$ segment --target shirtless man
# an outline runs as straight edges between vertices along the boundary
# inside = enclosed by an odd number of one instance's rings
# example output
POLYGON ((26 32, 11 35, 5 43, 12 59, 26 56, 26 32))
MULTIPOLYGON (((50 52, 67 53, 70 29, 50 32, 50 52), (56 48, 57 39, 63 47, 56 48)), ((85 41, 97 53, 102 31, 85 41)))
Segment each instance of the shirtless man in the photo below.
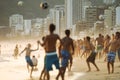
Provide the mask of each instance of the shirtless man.
MULTIPOLYGON (((20 51, 22 52, 18 55, 21 55, 25 50, 26 52, 25 60, 26 58, 28 73, 29 71, 29 66, 31 66, 30 78, 31 77, 32 78, 33 67, 34 67, 32 60, 30 57, 31 56, 31 52, 35 51, 39 49, 39 47, 38 45, 37 49, 33 49, 35 50, 31 49, 31 44, 30 43, 26 46, 28 47, 25 47, 23 51, 20 51)), ((39 42, 37 43, 39 44, 39 42)))
POLYGON ((81 56, 81 58, 84 54, 86 59, 90 54, 91 49, 90 48, 89 42, 85 36, 83 44, 84 49, 82 54, 81 56))
MULTIPOLYGON (((62 40, 62 44, 60 45, 60 47, 59 47, 59 54, 61 59, 62 58, 62 61, 61 61, 61 76, 62 76, 62 80, 64 80, 64 75, 65 75, 66 69, 68 65, 69 58, 71 60, 72 55, 74 54, 74 45, 73 45, 73 41, 72 38, 70 38, 70 30, 65 30, 66 37, 63 38, 62 40), (71 50, 72 49, 72 51, 71 50), (71 53, 72 52, 72 53, 71 53)), ((59 77, 60 75, 60 72, 57 77, 56 80, 58 80, 59 77)), ((72 63, 70 63, 70 68, 72 66, 72 63)), ((72 61, 71 61, 72 62, 72 61)))
POLYGON ((88 68, 88 72, 91 71, 90 62, 96 67, 97 71, 99 71, 99 69, 96 64, 95 61, 96 55, 95 48, 91 41, 89 40, 92 39, 88 36, 87 35, 86 40, 88 49, 90 50, 89 53, 90 54, 86 60, 88 68))
POLYGON ((60 37, 56 34, 54 34, 55 28, 56 28, 54 24, 50 24, 49 27, 50 34, 46 36, 44 42, 39 44, 44 47, 45 47, 46 56, 45 61, 45 68, 47 76, 47 80, 50 80, 50 76, 49 71, 53 70, 52 65, 54 64, 57 69, 59 69, 60 73, 62 72, 60 70, 59 59, 56 52, 56 44, 58 39, 61 43, 61 41, 60 37))
POLYGON ((104 61, 106 61, 106 54, 108 53, 108 49, 107 46, 110 42, 111 38, 109 35, 106 35, 104 41, 104 47, 103 51, 105 55, 105 57, 104 61))
POLYGON ((120 45, 119 40, 119 35, 117 34, 116 33, 115 38, 113 41, 112 40, 108 46, 108 51, 107 60, 107 64, 108 74, 113 73, 114 73, 114 64, 116 53, 116 52, 118 49, 120 45), (112 71, 110 71, 110 64, 112 67, 112 71))
MULTIPOLYGON (((120 60, 120 45, 117 51, 118 55, 119 62, 120 60)), ((120 32, 116 32, 116 36, 117 34, 119 37, 118 39, 120 43, 120 40, 120 32)))
POLYGON ((99 37, 97 37, 95 41, 96 47, 96 48, 98 55, 99 59, 100 59, 102 54, 102 50, 104 46, 104 38, 101 33, 100 35, 99 33, 99 37))

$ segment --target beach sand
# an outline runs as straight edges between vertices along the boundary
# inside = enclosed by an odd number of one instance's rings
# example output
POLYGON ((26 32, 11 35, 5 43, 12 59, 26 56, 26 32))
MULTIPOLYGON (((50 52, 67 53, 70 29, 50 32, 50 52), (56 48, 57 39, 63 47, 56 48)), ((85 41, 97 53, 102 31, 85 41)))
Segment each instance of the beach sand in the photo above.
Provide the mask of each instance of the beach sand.
MULTIPOLYGON (((42 48, 38 51, 31 53, 37 55, 39 54, 40 56, 38 59, 39 63, 38 64, 38 71, 34 71, 33 74, 33 78, 30 78, 29 75, 28 70, 27 72, 25 57, 24 59, 25 53, 23 53, 20 57, 19 55, 18 59, 14 59, 14 57, 12 55, 15 44, 13 43, 11 43, 11 47, 7 48, 4 47, 8 47, 6 46, 3 47, 5 48, 1 50, 2 54, 0 56, 0 80, 39 80, 39 78, 41 71, 43 67, 44 57, 44 52, 42 48)), ((115 70, 113 74, 108 74, 107 69, 107 63, 103 61, 105 60, 103 58, 99 59, 96 59, 96 63, 98 66, 100 70, 101 71, 96 71, 96 68, 91 64, 90 63, 91 67, 91 72, 87 72, 88 69, 85 58, 75 57, 74 57, 72 69, 73 70, 69 71, 67 69, 65 76, 65 80, 120 80, 120 63, 117 58, 117 55, 114 67, 115 65, 115 70)), ((53 65, 53 71, 50 72, 50 78, 51 76, 50 80, 55 80, 55 78, 58 72, 53 65)), ((23 47, 19 50, 21 51, 24 48, 23 43, 21 43, 23 47)), ((9 43, 4 43, 4 45, 7 44, 9 43)), ((25 43, 24 45, 26 45, 25 43)), ((60 78, 59 80, 61 80, 60 78)))

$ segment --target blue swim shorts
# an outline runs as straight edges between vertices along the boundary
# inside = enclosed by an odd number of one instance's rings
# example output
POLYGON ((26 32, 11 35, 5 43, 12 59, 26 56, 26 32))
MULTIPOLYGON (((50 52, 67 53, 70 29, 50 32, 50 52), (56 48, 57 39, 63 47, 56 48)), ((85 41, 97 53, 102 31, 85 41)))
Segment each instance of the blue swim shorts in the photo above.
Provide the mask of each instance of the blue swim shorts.
POLYGON ((30 57, 29 56, 25 56, 26 62, 31 66, 33 66, 33 63, 30 57))
POLYGON ((53 70, 52 65, 55 65, 56 69, 60 69, 59 60, 58 56, 57 56, 56 52, 49 52, 51 53, 46 53, 45 64, 45 68, 48 72, 49 71, 53 70))
POLYGON ((62 67, 67 67, 68 66, 68 62, 70 54, 67 50, 63 50, 61 51, 62 57, 62 59, 61 63, 62 67))
POLYGON ((107 61, 110 62, 114 62, 115 60, 116 53, 114 52, 109 52, 107 56, 107 61))

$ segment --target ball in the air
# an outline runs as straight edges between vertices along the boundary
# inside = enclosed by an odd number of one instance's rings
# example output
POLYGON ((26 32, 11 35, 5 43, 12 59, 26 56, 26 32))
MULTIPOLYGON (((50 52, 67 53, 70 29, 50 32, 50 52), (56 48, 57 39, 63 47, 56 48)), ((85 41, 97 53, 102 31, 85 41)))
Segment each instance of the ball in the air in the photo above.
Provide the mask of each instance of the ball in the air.
POLYGON ((40 8, 45 9, 47 9, 49 6, 47 2, 43 2, 41 3, 40 4, 40 8))
POLYGON ((104 20, 105 18, 105 16, 103 15, 99 15, 99 20, 104 20))
POLYGON ((22 1, 18 1, 17 5, 19 6, 23 6, 24 2, 22 1))

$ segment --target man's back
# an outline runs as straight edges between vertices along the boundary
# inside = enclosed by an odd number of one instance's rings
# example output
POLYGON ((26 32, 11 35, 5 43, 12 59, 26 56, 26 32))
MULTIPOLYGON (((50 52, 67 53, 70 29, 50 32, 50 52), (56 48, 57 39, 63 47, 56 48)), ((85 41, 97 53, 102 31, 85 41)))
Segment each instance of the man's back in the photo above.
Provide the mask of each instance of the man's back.
POLYGON ((69 37, 64 37, 62 40, 62 49, 69 51, 73 45, 73 40, 69 37))
POLYGON ((118 48, 119 45, 118 42, 119 44, 118 40, 113 40, 115 41, 111 41, 109 48, 109 51, 117 52, 116 51, 118 48))
POLYGON ((46 51, 48 52, 52 52, 56 51, 56 43, 58 38, 59 40, 59 36, 56 34, 49 34, 51 35, 47 35, 45 39, 45 43, 46 51))

